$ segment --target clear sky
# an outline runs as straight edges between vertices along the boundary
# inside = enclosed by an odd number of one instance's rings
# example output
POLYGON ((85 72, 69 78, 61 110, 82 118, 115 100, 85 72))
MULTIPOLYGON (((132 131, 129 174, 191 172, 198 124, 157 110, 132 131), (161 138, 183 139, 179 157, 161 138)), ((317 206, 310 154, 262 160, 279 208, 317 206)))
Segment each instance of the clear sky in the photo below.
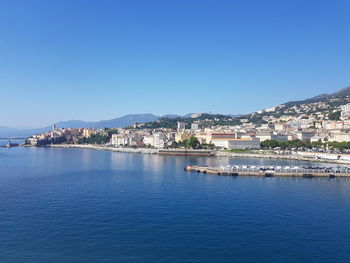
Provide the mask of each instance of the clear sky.
POLYGON ((19 127, 41 127, 60 120, 79 119, 92 121, 112 118, 131 113, 153 113, 159 115, 171 113, 208 112, 230 114, 247 113, 292 100, 333 92, 350 85, 350 1, 346 0, 263 0, 227 0, 171 0, 148 1, 88 0, 0 0, 0 125, 19 127))

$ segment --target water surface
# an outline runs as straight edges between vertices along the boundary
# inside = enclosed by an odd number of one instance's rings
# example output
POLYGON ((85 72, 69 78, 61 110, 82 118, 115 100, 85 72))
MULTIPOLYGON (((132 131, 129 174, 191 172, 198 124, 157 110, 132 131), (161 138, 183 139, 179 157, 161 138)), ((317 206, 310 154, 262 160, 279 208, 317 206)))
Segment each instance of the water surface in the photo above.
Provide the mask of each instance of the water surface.
POLYGON ((345 179, 262 178, 252 177, 226 177, 206 174, 188 173, 183 170, 184 164, 213 165, 242 164, 309 165, 305 162, 253 159, 202 157, 178 157, 122 153, 76 149, 24 148, 0 149, 0 262, 350 262, 350 181, 345 179))

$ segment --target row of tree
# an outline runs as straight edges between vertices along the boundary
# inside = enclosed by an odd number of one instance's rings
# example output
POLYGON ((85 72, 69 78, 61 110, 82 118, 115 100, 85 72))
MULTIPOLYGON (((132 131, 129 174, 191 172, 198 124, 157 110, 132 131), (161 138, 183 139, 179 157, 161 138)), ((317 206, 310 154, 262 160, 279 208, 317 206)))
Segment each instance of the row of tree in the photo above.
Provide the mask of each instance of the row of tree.
POLYGON ((211 143, 209 144, 204 144, 206 143, 201 144, 197 137, 193 136, 189 137, 191 138, 178 142, 175 142, 175 141, 171 144, 171 148, 181 148, 200 149, 214 149, 215 145, 211 143))
POLYGON ((326 149, 337 150, 341 151, 350 150, 350 142, 322 142, 321 140, 313 142, 305 142, 297 139, 297 140, 286 141, 284 142, 279 142, 275 140, 268 140, 261 142, 261 148, 266 149, 273 149, 277 148, 284 149, 298 149, 302 148, 307 149, 314 149, 312 148, 321 149, 326 149))

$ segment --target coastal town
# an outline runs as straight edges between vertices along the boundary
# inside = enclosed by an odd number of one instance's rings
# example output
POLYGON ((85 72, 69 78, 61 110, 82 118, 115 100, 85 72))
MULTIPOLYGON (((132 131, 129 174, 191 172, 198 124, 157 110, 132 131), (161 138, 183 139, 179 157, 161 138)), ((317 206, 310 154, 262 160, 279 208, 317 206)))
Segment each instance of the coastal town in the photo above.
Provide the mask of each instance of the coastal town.
POLYGON ((260 149, 268 150, 274 150, 274 153, 291 153, 291 151, 313 151, 337 154, 347 152, 350 147, 350 103, 340 104, 349 100, 348 96, 340 99, 335 98, 320 102, 304 103, 296 105, 281 105, 243 116, 212 115, 201 113, 192 114, 186 118, 170 119, 162 119, 149 123, 136 123, 132 126, 100 129, 88 128, 63 128, 57 129, 55 123, 50 131, 34 135, 26 139, 26 144, 33 146, 73 145, 85 145, 106 146, 121 149, 194 149, 223 150, 227 152, 245 152, 258 153, 260 149), (170 121, 175 127, 168 126, 170 121))

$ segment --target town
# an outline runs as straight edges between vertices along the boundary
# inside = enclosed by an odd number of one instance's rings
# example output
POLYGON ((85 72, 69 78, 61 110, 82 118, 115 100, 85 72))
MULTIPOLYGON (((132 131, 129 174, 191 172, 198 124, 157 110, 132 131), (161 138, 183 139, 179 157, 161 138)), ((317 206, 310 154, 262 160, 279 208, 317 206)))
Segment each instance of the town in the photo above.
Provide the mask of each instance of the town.
POLYGON ((97 129, 89 128, 62 128, 58 129, 53 125, 52 130, 41 134, 34 135, 26 140, 27 144, 34 146, 41 146, 59 144, 80 144, 103 145, 115 147, 134 148, 153 148, 157 149, 172 148, 215 149, 232 151, 239 150, 277 149, 284 150, 295 148, 310 148, 320 151, 344 152, 350 148, 350 103, 342 104, 350 101, 349 95, 340 98, 334 97, 325 101, 301 103, 293 105, 293 103, 280 105, 247 115, 237 116, 215 115, 200 113, 191 114, 188 118, 167 118, 149 123, 136 123, 130 127, 97 129))

